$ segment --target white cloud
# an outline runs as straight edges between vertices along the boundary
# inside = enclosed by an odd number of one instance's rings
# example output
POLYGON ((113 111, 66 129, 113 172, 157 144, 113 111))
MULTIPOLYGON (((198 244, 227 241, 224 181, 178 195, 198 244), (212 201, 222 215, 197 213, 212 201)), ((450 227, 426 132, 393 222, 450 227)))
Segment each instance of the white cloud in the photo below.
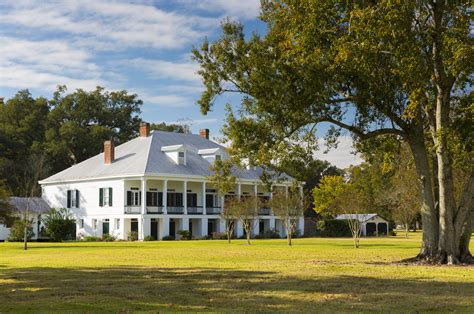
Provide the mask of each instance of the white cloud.
POLYGON ((199 67, 197 64, 189 62, 174 62, 162 60, 150 59, 137 58, 129 60, 123 62, 123 63, 138 69, 148 74, 152 77, 156 79, 171 79, 175 80, 191 82, 195 84, 200 84, 200 77, 197 73, 199 67))
POLYGON ((362 161, 360 155, 353 155, 353 150, 354 152, 352 138, 349 136, 341 136, 339 139, 339 143, 337 148, 331 150, 325 154, 324 151, 326 147, 323 142, 324 141, 319 141, 320 146, 320 150, 316 151, 314 155, 317 159, 325 160, 342 169, 344 169, 352 165, 359 165, 362 161))
POLYGON ((100 67, 90 60, 92 57, 89 52, 72 47, 66 42, 55 40, 31 40, 19 39, 7 36, 0 36, 0 54, 2 57, 0 60, 0 87, 40 89, 50 92, 54 90, 58 84, 66 84, 71 89, 79 88, 92 89, 99 85, 105 85, 109 82, 102 77, 102 73, 100 67))
POLYGON ((149 47, 165 49, 173 49, 182 47, 205 35, 208 31, 216 26, 218 22, 214 19, 197 16, 189 16, 165 11, 155 7, 138 3, 128 3, 108 0, 81 1, 75 0, 58 2, 45 0, 46 1, 10 2, 7 9, 3 8, 0 13, 0 22, 7 25, 14 25, 22 28, 45 32, 61 32, 77 36, 86 36, 95 40, 84 41, 83 44, 88 45, 97 43, 100 50, 109 47, 120 49, 131 47, 149 47))
POLYGON ((202 0, 198 1, 188 0, 179 0, 183 3, 205 11, 212 12, 225 15, 232 18, 247 19, 251 19, 255 18, 259 15, 260 11, 260 0, 202 0))
POLYGON ((135 90, 134 93, 137 93, 139 99, 143 100, 145 106, 144 111, 147 107, 149 108, 152 106, 157 106, 172 107, 181 108, 190 106, 194 104, 194 100, 192 98, 185 96, 170 94, 164 94, 160 95, 152 94, 148 92, 144 91, 139 91, 135 90))

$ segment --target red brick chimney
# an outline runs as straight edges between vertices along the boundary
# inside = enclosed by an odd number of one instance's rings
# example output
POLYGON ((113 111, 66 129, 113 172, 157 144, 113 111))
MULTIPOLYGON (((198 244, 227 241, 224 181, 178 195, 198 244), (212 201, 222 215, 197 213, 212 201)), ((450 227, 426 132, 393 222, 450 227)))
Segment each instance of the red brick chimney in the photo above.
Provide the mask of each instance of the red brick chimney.
POLYGON ((209 129, 200 129, 199 133, 200 137, 207 139, 209 139, 209 129))
POLYGON ((104 142, 104 162, 105 164, 109 164, 113 163, 114 159, 115 151, 114 142, 110 140, 104 142))
POLYGON ((140 137, 148 137, 150 134, 150 124, 145 122, 143 122, 140 124, 140 128, 139 131, 140 137))

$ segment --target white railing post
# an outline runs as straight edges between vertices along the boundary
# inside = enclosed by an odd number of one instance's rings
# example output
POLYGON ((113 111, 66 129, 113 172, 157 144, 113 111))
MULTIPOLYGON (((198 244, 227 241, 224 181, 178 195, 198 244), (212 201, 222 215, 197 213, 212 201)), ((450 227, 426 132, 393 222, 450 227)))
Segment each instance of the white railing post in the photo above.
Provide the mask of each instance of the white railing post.
POLYGON ((163 212, 166 216, 167 212, 167 195, 168 185, 168 181, 166 178, 163 182, 163 212))
POLYGON ((141 180, 141 189, 142 193, 141 198, 141 213, 142 215, 146 214, 146 181, 145 177, 142 177, 141 180))

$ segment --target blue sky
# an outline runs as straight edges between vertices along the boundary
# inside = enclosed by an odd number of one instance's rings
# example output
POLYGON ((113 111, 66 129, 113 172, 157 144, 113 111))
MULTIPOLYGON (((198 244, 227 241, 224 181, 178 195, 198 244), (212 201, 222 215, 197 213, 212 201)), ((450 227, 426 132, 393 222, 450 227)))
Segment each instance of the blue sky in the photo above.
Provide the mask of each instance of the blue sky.
MULTIPOLYGON (((67 84, 69 92, 79 88, 90 90, 99 85, 109 90, 125 89, 138 95, 144 102, 142 117, 145 121, 171 123, 185 119, 195 134, 200 128, 209 128, 212 135, 217 136, 224 120, 224 102, 237 103, 239 98, 220 98, 213 111, 206 116, 201 115, 196 102, 203 88, 200 78, 196 73, 198 66, 190 60, 192 46, 199 46, 206 36, 212 41, 220 35, 220 22, 227 17, 242 22, 248 34, 255 31, 261 34, 265 34, 265 24, 258 20, 260 0, 152 0, 122 1, 102 0, 52 1, 52 0, 0 1, 0 97, 9 98, 21 89, 29 89, 34 96, 51 97, 58 84, 67 84)), ((333 158, 346 160, 350 151, 350 142, 343 138, 344 146, 332 153, 334 157, 327 155, 321 157, 337 163, 333 158)))

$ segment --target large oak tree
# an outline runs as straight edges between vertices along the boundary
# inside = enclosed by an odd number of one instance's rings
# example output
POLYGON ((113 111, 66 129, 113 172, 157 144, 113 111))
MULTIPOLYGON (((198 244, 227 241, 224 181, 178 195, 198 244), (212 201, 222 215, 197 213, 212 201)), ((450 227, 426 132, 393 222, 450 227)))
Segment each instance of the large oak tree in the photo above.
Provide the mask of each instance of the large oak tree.
POLYGON ((261 18, 268 26, 266 36, 254 35, 246 40, 241 24, 227 21, 223 23, 223 36, 211 44, 206 40, 199 49, 193 49, 194 57, 201 66, 200 73, 206 87, 199 101, 203 113, 210 111, 216 98, 225 93, 240 93, 243 99, 237 111, 229 105, 225 135, 232 140, 234 153, 241 156, 252 156, 255 161, 263 164, 278 163, 287 158, 311 153, 316 146, 315 128, 323 123, 332 125, 327 134, 328 143, 333 143, 343 130, 349 131, 358 143, 386 135, 407 143, 413 156, 420 188, 420 197, 423 228, 423 240, 419 257, 442 262, 453 263, 470 255, 468 246, 471 230, 468 223, 473 201, 474 179, 472 165, 473 111, 471 86, 474 55, 470 30, 472 15, 469 1, 422 0, 388 1, 280 0, 262 2, 261 18), (463 194, 456 200, 452 172, 455 161, 468 166, 464 168, 468 174, 463 194))

